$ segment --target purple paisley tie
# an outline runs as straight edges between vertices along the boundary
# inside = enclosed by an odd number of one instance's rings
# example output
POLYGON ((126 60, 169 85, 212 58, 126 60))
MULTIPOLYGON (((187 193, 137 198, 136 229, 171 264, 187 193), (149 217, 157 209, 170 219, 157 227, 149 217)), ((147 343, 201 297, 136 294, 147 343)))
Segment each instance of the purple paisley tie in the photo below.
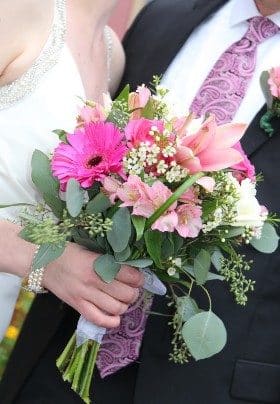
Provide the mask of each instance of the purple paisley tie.
MULTIPOLYGON (((221 57, 215 65, 199 91, 190 109, 199 116, 210 112, 215 113, 220 124, 226 123, 231 121, 239 107, 254 72, 256 62, 257 46, 266 39, 276 34, 280 30, 277 26, 267 18, 261 17, 255 17, 249 20, 249 27, 247 32, 243 38, 231 46, 221 57)), ((143 292, 138 300, 121 318, 121 323, 118 328, 108 331, 103 338, 97 361, 98 368, 102 377, 108 376, 138 359, 149 310, 152 304, 152 297, 143 292)))
POLYGON ((266 17, 258 16, 248 20, 249 26, 247 32, 240 40, 229 47, 222 55, 216 63, 201 87, 192 104, 190 110, 198 116, 202 116, 208 113, 214 113, 219 124, 224 124, 232 121, 245 95, 256 66, 257 50, 258 45, 279 32, 279 27, 266 17))
POLYGON ((142 290, 136 303, 130 307, 126 313, 121 318, 120 327, 107 331, 102 340, 102 343, 98 355, 97 364, 101 377, 103 378, 115 372, 136 360, 139 356, 142 341, 148 316, 148 311, 150 310, 152 303, 152 295, 142 290))

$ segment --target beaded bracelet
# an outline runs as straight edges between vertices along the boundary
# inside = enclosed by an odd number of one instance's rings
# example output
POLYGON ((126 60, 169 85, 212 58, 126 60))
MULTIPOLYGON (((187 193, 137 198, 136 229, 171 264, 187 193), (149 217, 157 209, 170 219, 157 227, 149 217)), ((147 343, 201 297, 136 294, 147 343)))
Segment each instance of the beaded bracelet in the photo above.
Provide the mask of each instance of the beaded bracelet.
POLYGON ((38 294, 47 293, 48 291, 42 287, 43 276, 44 274, 45 269, 44 267, 37 269, 33 269, 33 264, 36 257, 38 253, 40 246, 38 246, 34 254, 33 260, 32 261, 31 270, 28 276, 24 281, 22 287, 24 290, 38 294))

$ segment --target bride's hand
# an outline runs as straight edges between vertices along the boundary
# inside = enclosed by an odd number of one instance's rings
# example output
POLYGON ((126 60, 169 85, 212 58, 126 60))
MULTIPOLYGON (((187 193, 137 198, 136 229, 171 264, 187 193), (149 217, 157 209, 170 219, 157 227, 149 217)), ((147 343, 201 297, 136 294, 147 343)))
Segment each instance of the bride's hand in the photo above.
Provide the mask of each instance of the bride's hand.
POLYGON ((139 293, 138 288, 143 285, 143 275, 136 269, 126 266, 122 267, 116 279, 110 284, 103 282, 99 276, 93 271, 93 262, 98 256, 98 254, 93 253, 76 244, 69 243, 63 255, 57 260, 47 266, 44 275, 43 286, 49 290, 80 313, 89 321, 106 328, 113 328, 118 326, 120 321, 120 317, 137 298, 139 293))

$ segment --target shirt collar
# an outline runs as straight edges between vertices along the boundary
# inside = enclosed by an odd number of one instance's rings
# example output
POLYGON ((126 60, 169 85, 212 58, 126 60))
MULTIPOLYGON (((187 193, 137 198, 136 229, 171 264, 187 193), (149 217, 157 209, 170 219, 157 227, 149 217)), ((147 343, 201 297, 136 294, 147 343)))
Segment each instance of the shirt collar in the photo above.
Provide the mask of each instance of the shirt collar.
MULTIPOLYGON (((232 2, 232 7, 230 19, 230 25, 233 26, 248 20, 249 19, 256 16, 261 16, 261 15, 258 10, 254 0, 231 0, 232 2)), ((266 17, 268 18, 280 27, 280 12, 278 12, 266 17)))

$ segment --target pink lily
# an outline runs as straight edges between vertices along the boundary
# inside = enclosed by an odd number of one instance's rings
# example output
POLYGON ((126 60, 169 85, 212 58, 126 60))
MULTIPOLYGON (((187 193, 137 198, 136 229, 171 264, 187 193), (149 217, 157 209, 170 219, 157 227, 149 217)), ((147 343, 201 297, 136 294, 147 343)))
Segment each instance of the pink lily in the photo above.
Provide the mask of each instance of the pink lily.
POLYGON ((247 125, 239 124, 229 124, 221 126, 217 126, 214 115, 210 115, 210 116, 196 133, 191 135, 187 135, 182 138, 175 157, 178 164, 187 169, 190 174, 193 174, 200 171, 216 171, 227 168, 239 163, 244 159, 240 152, 234 149, 233 146, 240 140, 244 133, 247 125))

